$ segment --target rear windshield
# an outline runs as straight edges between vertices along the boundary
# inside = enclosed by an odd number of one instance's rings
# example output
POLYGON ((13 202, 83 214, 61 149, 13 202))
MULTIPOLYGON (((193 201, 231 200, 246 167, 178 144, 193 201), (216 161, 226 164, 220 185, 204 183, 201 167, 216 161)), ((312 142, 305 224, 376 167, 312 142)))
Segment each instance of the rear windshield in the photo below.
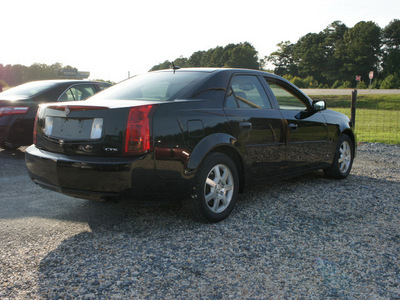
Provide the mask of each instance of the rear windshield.
POLYGON ((165 101, 174 100, 193 84, 199 81, 209 74, 205 72, 188 71, 182 72, 177 71, 176 73, 172 72, 152 72, 136 76, 118 84, 92 97, 91 100, 144 100, 165 101))
POLYGON ((13 88, 11 88, 1 93, 0 95, 9 97, 10 96, 23 98, 27 98, 35 95, 57 84, 58 83, 46 81, 34 81, 36 82, 31 82, 20 85, 13 88))

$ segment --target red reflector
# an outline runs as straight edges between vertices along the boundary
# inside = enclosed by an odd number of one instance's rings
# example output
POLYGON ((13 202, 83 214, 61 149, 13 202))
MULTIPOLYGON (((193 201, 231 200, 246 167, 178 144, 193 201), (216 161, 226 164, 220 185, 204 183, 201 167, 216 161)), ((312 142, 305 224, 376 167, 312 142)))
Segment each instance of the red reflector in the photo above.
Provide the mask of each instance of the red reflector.
POLYGON ((3 116, 10 115, 25 114, 29 109, 29 107, 0 107, 0 117, 3 116))
POLYGON ((144 106, 140 106, 131 108, 128 119, 126 131, 125 142, 124 155, 136 155, 143 154, 147 152, 152 150, 152 141, 150 132, 151 114, 152 109, 154 105, 148 105, 144 106))

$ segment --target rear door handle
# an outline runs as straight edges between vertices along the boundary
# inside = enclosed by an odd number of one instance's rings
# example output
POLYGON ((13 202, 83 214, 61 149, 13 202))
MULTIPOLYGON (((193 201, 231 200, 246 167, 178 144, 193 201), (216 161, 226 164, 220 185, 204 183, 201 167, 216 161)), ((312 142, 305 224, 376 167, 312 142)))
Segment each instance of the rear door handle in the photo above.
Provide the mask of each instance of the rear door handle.
POLYGON ((296 131, 298 129, 298 125, 293 123, 289 123, 289 125, 288 126, 290 131, 296 131))
POLYGON ((252 123, 248 122, 243 122, 239 124, 239 127, 240 131, 250 131, 252 128, 252 123))

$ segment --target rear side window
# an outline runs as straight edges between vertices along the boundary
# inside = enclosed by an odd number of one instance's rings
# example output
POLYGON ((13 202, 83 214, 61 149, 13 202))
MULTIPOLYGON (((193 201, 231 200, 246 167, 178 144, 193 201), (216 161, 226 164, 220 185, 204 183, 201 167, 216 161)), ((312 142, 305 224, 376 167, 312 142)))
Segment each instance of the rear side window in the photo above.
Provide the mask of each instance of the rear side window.
POLYGON ((94 86, 90 84, 86 84, 82 85, 74 85, 61 95, 58 101, 63 101, 61 102, 68 101, 75 101, 84 100, 88 98, 96 93, 96 91, 94 86))
POLYGON ((209 75, 207 72, 181 72, 177 71, 175 72, 152 72, 145 74, 136 76, 132 78, 111 87, 94 97, 90 100, 144 100, 165 101, 174 100, 184 91, 195 83, 209 75))

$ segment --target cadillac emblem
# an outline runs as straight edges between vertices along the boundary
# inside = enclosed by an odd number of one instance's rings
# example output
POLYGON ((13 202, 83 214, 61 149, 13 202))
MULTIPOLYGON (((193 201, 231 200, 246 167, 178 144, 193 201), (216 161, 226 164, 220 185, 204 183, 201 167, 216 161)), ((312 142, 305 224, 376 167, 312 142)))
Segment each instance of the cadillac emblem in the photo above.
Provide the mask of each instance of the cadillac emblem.
POLYGON ((66 117, 70 112, 70 110, 67 106, 64 111, 66 117))

